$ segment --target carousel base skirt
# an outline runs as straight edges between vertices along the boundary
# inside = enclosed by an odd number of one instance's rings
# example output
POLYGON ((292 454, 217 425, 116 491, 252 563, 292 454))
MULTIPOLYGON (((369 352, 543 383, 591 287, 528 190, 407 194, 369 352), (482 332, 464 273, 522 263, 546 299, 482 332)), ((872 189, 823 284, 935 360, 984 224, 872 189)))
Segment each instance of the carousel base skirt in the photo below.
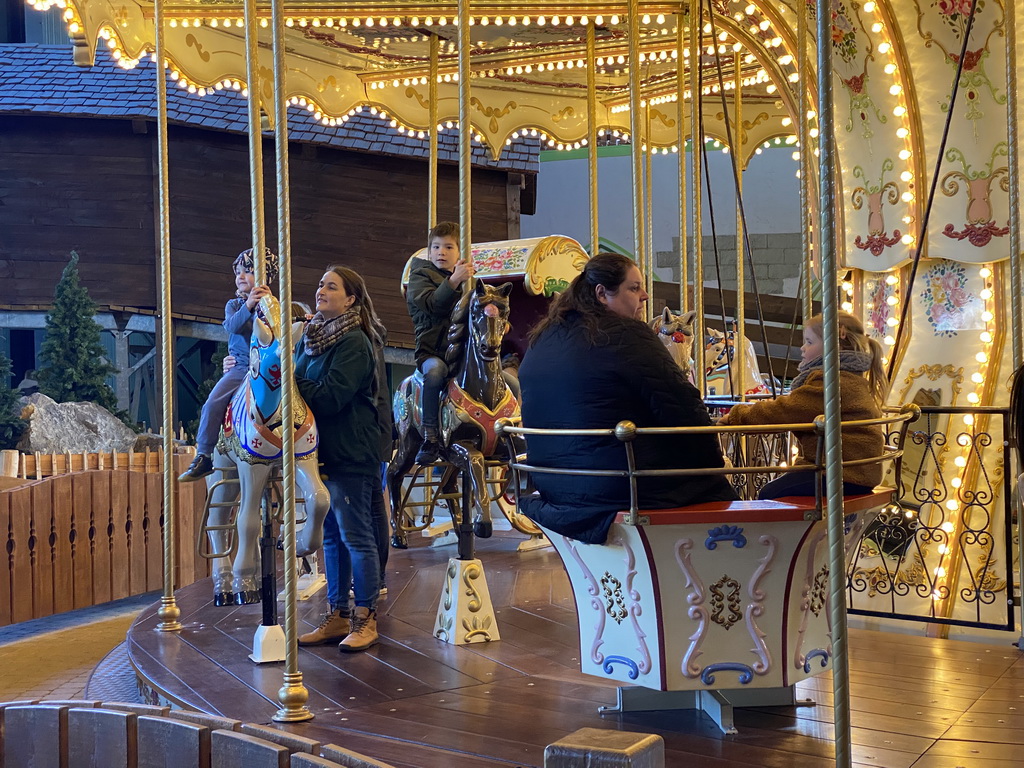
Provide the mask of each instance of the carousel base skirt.
MULTIPOLYGON (((314 720, 281 728, 327 744, 337 744, 400 768, 480 768, 486 766, 543 767, 545 747, 582 727, 657 733, 666 740, 666 765, 765 766, 813 767, 834 765, 831 677, 827 674, 797 684, 798 697, 817 700, 817 706, 736 709, 737 736, 724 736, 705 714, 695 711, 634 712, 601 716, 597 709, 617 702, 617 685, 579 673, 578 627, 570 586, 556 554, 549 548, 517 553, 522 536, 498 531, 493 538, 478 543, 501 640, 454 647, 432 636, 451 547, 434 548, 414 534, 407 550, 392 550, 387 571, 389 594, 378 603, 379 643, 363 653, 340 654, 334 644, 299 649, 299 664, 314 720)), ((926 768, 956 765, 968 768, 1019 768, 1024 746, 1024 658, 1010 644, 990 645, 853 629, 850 633, 853 756, 855 765, 926 768)), ((145 699, 247 722, 272 724, 284 663, 256 664, 249 660, 261 605, 216 607, 208 580, 177 592, 183 628, 179 633, 156 632, 158 602, 143 611, 128 633, 128 653, 145 699)), ((299 634, 315 627, 326 608, 325 590, 298 604, 299 634)))

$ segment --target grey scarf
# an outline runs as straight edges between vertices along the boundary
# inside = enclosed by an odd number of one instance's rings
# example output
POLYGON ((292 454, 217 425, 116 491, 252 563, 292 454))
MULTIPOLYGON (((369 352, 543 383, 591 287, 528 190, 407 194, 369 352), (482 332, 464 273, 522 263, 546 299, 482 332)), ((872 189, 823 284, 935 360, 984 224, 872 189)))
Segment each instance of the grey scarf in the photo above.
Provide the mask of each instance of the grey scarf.
MULTIPOLYGON (((863 373, 871 368, 872 360, 872 355, 867 352, 852 350, 841 350, 839 354, 839 370, 857 373, 863 373)), ((824 359, 820 356, 805 363, 801 363, 798 369, 799 373, 792 381, 790 388, 791 391, 801 386, 812 372, 822 369, 824 359)))

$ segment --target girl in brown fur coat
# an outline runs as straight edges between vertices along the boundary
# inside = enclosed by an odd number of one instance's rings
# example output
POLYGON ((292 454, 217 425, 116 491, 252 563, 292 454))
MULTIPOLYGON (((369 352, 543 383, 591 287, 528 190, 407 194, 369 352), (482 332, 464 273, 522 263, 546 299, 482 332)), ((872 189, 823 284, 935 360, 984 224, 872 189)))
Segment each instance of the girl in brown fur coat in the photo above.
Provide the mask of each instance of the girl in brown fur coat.
MULTIPOLYGON (((734 406, 719 423, 733 425, 750 425, 811 423, 824 411, 822 316, 817 314, 804 326, 799 372, 792 382, 790 393, 771 400, 734 406)), ((882 351, 877 341, 866 336, 861 321, 849 313, 840 312, 838 319, 841 417, 843 421, 874 419, 880 417, 888 386, 881 359, 882 351)), ((842 435, 843 460, 848 461, 882 455, 884 439, 880 426, 844 427, 842 435)), ((787 472, 766 485, 758 495, 763 499, 815 495, 815 470, 787 472)), ((879 462, 844 468, 844 495, 869 494, 882 479, 882 467, 879 462)), ((816 455, 817 437, 814 431, 795 432, 800 451, 794 465, 813 465, 816 455)))

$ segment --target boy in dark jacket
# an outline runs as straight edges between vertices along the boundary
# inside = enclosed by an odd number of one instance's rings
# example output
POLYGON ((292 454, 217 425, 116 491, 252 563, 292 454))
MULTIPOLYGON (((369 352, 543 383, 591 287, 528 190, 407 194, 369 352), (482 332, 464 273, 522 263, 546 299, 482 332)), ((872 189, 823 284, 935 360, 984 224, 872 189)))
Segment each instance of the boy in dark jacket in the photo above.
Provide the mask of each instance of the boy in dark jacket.
POLYGON ((462 286, 473 274, 472 262, 460 261, 458 223, 442 222, 428 232, 428 259, 415 259, 411 270, 407 290, 407 303, 416 333, 415 357, 417 366, 423 375, 422 414, 424 439, 415 459, 417 464, 426 465, 437 461, 440 454, 438 439, 439 399, 449 372, 443 357, 451 313, 462 293, 462 286))

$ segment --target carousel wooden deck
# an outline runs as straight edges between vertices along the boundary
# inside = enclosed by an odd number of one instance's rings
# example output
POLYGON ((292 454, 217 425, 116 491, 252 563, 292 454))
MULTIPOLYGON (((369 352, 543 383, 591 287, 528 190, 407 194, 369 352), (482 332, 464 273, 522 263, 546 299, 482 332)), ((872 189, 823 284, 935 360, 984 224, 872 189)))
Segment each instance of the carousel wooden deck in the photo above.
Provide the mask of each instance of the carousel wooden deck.
MULTIPOLYGON (((738 736, 725 736, 701 713, 681 712, 599 716, 596 707, 615 701, 615 687, 577 672, 577 632, 572 597, 558 558, 551 549, 516 554, 517 537, 499 533, 479 546, 503 639, 495 643, 453 647, 431 637, 444 568, 453 548, 430 549, 414 537, 412 549, 392 552, 388 578, 390 594, 380 605, 381 644, 367 652, 342 657, 334 646, 300 650, 300 662, 316 719, 286 729, 328 743, 336 743, 403 768, 480 768, 484 766, 542 766, 544 746, 583 726, 660 733, 666 740, 668 766, 745 766, 803 768, 833 765, 831 683, 827 675, 800 683, 800 693, 818 700, 815 707, 738 710, 738 736)), ((1024 764, 1024 658, 1011 644, 988 645, 857 630, 850 632, 854 758, 856 765, 895 768, 1018 768, 1024 764)), ((183 706, 250 722, 270 723, 281 681, 281 664, 257 666, 247 659, 260 607, 215 608, 207 582, 200 582, 177 593, 185 627, 180 634, 156 633, 155 605, 141 615, 128 634, 131 660, 147 685, 183 706)), ((323 607, 323 592, 301 606, 301 626, 315 624, 323 607)))

